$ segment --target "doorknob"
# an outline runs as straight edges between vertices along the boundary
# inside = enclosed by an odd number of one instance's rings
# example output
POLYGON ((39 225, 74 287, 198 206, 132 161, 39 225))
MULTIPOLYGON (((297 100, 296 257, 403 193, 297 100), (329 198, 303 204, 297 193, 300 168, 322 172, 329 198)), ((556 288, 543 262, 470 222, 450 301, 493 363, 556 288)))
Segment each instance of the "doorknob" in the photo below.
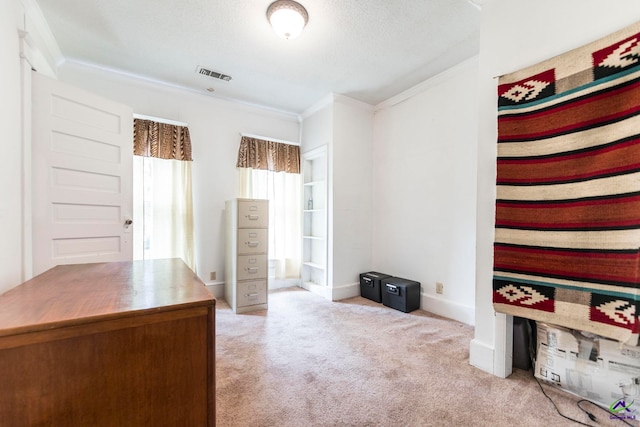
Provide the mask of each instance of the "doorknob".
POLYGON ((131 218, 127 218, 124 222, 124 232, 126 233, 130 233, 131 231, 131 227, 133 223, 133 221, 131 218))

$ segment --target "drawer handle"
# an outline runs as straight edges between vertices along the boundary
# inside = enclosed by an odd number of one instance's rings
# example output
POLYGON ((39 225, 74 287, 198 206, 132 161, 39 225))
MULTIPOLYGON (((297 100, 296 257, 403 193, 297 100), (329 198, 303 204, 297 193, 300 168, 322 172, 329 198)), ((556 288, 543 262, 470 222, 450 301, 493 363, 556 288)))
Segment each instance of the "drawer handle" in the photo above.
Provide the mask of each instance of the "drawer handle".
POLYGON ((253 293, 251 294, 245 294, 245 297, 250 298, 256 298, 258 295, 258 293, 253 293))
POLYGON ((250 220, 257 220, 259 219, 259 215, 247 215, 246 217, 250 220))
POLYGON ((256 273, 258 272, 258 268, 256 267, 250 267, 245 270, 249 273, 256 273))
POLYGON ((246 245, 250 247, 255 247, 259 246, 259 242, 252 241, 248 241, 247 240, 246 245))

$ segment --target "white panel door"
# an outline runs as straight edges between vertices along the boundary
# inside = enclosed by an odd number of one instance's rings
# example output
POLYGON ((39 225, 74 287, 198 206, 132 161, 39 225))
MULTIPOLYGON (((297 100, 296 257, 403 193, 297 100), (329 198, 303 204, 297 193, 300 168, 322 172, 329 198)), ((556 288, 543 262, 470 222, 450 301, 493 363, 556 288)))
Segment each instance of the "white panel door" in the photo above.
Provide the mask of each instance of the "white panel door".
POLYGON ((133 112, 130 108, 34 72, 33 79, 32 187, 33 225, 33 273, 36 275, 56 265, 65 264, 132 260, 132 244, 130 220, 132 213, 132 143, 133 112))

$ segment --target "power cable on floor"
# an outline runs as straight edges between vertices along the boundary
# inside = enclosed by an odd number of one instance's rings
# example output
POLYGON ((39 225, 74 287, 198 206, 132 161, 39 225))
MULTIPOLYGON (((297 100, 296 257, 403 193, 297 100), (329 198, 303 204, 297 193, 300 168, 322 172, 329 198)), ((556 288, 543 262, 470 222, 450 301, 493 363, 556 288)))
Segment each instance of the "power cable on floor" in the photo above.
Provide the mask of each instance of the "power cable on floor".
MULTIPOLYGON (((588 403, 594 406, 602 411, 606 413, 610 416, 612 414, 604 408, 597 404, 589 400, 585 399, 580 399, 577 403, 578 408, 582 410, 591 420, 596 421, 596 417, 590 412, 581 406, 580 404, 584 402, 588 403)), ((625 420, 622 418, 615 418, 622 422, 631 427, 633 427, 633 425, 629 423, 625 420)))
MULTIPOLYGON (((591 425, 580 421, 565 415, 561 413, 559 409, 555 403, 551 398, 552 397, 548 396, 537 377, 536 378, 535 373, 531 372, 534 374, 533 377, 538 385, 544 396, 550 401, 557 412, 560 416, 566 419, 579 424, 590 427, 595 427, 591 425)), ((587 413, 587 414, 591 420, 595 421, 595 417, 591 419, 591 414, 587 413)))
MULTIPOLYGON (((596 427, 591 425, 562 414, 557 406, 550 396, 546 393, 540 382, 532 369, 533 376, 535 380, 543 394, 552 404, 560 416, 575 423, 591 427, 596 427)), ((587 415, 590 420, 599 423, 595 415, 587 410, 580 405, 584 402, 591 404, 611 416, 610 412, 603 408, 599 405, 589 400, 585 399, 582 399, 575 403, 579 409, 587 415)), ((631 427, 635 427, 629 423, 625 420, 621 418, 615 418, 631 427)))

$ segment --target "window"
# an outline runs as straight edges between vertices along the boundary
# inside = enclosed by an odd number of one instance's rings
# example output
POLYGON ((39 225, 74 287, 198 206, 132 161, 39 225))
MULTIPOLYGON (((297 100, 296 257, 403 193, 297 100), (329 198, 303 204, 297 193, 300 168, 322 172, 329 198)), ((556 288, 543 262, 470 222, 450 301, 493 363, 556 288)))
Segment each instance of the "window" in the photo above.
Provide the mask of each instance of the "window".
POLYGON ((301 183, 299 146, 243 136, 241 140, 237 164, 239 177, 239 198, 269 199, 269 288, 275 288, 289 285, 288 279, 296 279, 296 285, 300 276, 301 258, 301 183))
POLYGON ((139 260, 146 259, 181 258, 195 272, 195 263, 193 237, 193 211, 192 207, 190 138, 187 128, 153 121, 136 119, 134 123, 134 151, 133 174, 134 223, 133 236, 134 259, 139 260))

